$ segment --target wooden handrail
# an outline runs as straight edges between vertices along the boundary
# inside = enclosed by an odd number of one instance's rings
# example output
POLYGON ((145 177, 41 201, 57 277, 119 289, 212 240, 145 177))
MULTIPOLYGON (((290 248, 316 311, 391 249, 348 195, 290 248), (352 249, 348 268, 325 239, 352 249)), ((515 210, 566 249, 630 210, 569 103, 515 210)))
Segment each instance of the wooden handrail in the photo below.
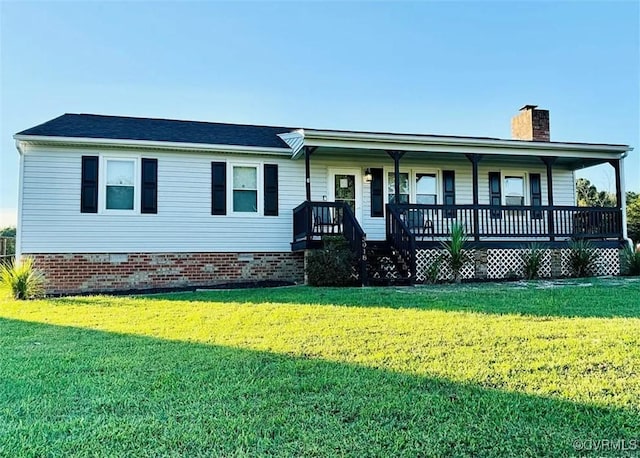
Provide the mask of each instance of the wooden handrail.
POLYGON ((309 242, 313 240, 320 239, 324 236, 344 236, 358 261, 360 279, 363 284, 367 282, 366 259, 366 235, 356 218, 350 206, 346 202, 304 201, 293 210, 293 243, 305 240, 309 242))
POLYGON ((412 212, 419 212, 425 219, 425 231, 416 231, 414 227, 409 228, 411 232, 420 237, 440 238, 449 236, 452 223, 457 222, 462 224, 467 234, 476 234, 480 237, 501 238, 518 238, 547 239, 552 240, 556 237, 579 237, 613 239, 622 239, 622 214, 620 209, 607 207, 547 206, 502 206, 480 205, 448 205, 406 204, 388 204, 403 219, 412 212))
POLYGON ((416 237, 409 227, 403 219, 396 205, 388 204, 386 213, 387 235, 387 240, 390 244, 399 254, 408 267, 411 282, 414 283, 416 276, 416 237))

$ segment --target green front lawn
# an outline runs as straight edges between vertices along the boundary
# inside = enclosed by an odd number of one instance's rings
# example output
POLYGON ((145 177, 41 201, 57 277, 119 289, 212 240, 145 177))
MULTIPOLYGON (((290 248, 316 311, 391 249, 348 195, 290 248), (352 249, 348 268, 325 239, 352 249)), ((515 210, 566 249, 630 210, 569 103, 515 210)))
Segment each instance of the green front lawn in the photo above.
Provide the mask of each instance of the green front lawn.
POLYGON ((304 287, 187 293, 140 297, 77 297, 25 302, 11 301, 3 290, 0 305, 0 456, 134 455, 235 456, 277 455, 294 456, 568 456, 638 456, 640 447, 640 281, 613 279, 554 285, 542 282, 455 287, 317 289, 304 287))

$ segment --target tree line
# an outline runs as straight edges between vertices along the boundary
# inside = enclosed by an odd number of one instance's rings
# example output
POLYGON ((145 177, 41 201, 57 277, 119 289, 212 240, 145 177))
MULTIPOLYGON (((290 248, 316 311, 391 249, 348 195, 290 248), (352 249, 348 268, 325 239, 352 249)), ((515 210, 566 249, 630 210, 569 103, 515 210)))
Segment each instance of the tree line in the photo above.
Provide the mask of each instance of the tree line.
MULTIPOLYGON (((581 178, 576 181, 576 196, 578 206, 591 207, 615 207, 617 203, 615 194, 604 191, 600 191, 587 179, 581 178)), ((627 230, 628 236, 636 243, 640 243, 640 193, 632 192, 627 192, 625 197, 627 218, 627 230)))

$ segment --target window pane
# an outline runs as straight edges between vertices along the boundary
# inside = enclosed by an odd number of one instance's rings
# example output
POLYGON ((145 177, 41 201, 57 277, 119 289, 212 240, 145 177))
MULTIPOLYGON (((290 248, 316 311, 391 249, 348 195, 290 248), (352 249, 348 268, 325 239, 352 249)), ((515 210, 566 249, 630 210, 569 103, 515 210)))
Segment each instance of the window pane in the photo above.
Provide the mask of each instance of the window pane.
POLYGON ((234 189, 242 189, 257 190, 257 169, 254 167, 233 167, 233 185, 234 189))
MULTIPOLYGON (((404 172, 399 174, 400 176, 400 194, 409 194, 409 174, 404 172)), ((388 193, 392 195, 395 191, 395 172, 389 172, 388 177, 388 193)))
POLYGON ((524 197, 524 181, 522 177, 505 177, 505 196, 511 196, 524 197))
POLYGON ((427 194, 436 195, 436 178, 435 174, 416 174, 416 194, 427 194))
MULTIPOLYGON (((400 179, 400 194, 398 203, 403 204, 409 204, 409 174, 405 172, 399 173, 400 179)), ((388 172, 388 203, 394 203, 395 187, 395 172, 388 172)))
POLYGON ((510 205, 523 206, 524 204, 524 199, 523 197, 513 196, 507 196, 506 195, 505 200, 506 205, 510 205))
MULTIPOLYGON (((409 194, 400 194, 399 199, 399 203, 402 204, 408 204, 409 202, 409 194)), ((391 203, 395 203, 394 198, 394 193, 390 193, 389 195, 388 193, 388 202, 391 203)))
POLYGON ((132 210, 134 207, 134 186, 106 186, 106 209, 132 210))
POLYGON ((107 185, 134 186, 134 161, 116 160, 107 160, 107 185))
POLYGON ((345 175, 335 174, 335 183, 334 192, 336 201, 343 200, 355 200, 355 175, 345 175))
POLYGON ((427 204, 432 205, 436 204, 436 196, 432 194, 417 194, 416 197, 416 203, 421 204, 427 204))
POLYGON ((416 174, 416 203, 421 204, 436 204, 436 174, 416 174))
POLYGON ((243 191, 235 190, 233 193, 233 212, 257 212, 257 191, 243 191))

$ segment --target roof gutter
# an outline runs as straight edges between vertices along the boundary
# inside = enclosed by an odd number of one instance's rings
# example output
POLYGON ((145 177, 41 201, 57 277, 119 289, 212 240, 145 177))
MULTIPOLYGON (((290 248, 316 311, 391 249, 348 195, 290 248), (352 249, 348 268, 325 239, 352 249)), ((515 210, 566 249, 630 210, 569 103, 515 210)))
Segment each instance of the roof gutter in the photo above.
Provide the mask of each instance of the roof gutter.
POLYGON ((40 136, 23 135, 14 135, 19 153, 24 154, 21 143, 32 144, 52 144, 98 146, 123 147, 155 149, 170 150, 183 150, 205 152, 230 152, 262 154, 290 155, 293 151, 289 148, 245 146, 241 145, 233 145, 211 144, 156 141, 143 140, 113 139, 74 137, 40 136))

